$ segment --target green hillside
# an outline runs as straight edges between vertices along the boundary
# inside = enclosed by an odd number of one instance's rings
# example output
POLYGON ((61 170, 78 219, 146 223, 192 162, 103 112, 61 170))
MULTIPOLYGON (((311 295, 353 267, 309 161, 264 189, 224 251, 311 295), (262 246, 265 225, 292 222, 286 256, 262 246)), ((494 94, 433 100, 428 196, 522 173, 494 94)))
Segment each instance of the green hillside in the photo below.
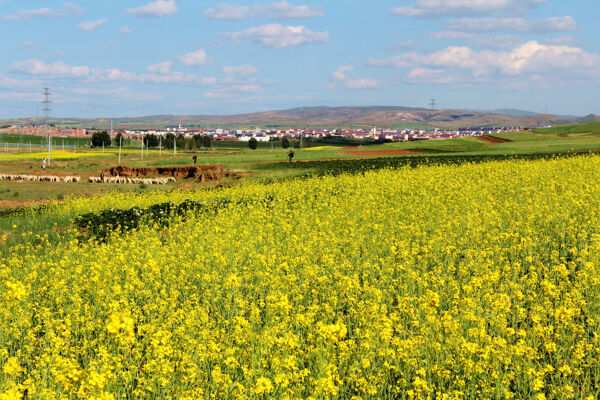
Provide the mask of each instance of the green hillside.
POLYGON ((562 137, 574 135, 600 136, 600 122, 593 122, 589 123, 569 125, 565 125, 548 128, 538 129, 533 131, 534 133, 549 134, 557 135, 562 137))

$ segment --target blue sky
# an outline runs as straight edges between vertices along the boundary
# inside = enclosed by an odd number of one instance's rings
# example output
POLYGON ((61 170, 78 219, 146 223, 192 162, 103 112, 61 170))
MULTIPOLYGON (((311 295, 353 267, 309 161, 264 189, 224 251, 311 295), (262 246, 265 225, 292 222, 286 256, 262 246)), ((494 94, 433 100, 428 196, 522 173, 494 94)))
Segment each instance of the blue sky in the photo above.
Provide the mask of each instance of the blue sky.
POLYGON ((229 114, 308 106, 374 105, 427 106, 430 98, 436 98, 440 108, 475 109, 516 108, 549 113, 582 115, 600 112, 600 2, 596 0, 376 0, 288 1, 129 0, 122 2, 103 0, 75 1, 0 0, 0 118, 37 116, 44 86, 50 87, 53 94, 53 117, 112 117, 163 114, 229 114))

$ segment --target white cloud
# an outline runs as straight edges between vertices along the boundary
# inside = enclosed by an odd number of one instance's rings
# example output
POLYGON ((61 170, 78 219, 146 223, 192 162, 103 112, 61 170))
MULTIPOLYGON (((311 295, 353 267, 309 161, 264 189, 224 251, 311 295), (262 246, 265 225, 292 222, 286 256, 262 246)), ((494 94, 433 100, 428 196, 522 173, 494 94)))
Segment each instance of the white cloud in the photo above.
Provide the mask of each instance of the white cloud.
POLYGON ((164 97, 162 93, 142 92, 123 86, 106 85, 109 87, 77 87, 70 90, 70 93, 84 96, 77 101, 85 101, 91 98, 95 99, 99 96, 106 96, 113 100, 116 99, 120 99, 130 101, 163 101, 164 97))
POLYGON ((356 68, 352 65, 344 65, 346 66, 341 66, 332 72, 332 77, 334 80, 343 81, 347 79, 347 75, 346 73, 355 69, 356 68))
POLYGON ((74 15, 78 15, 84 12, 84 9, 81 7, 75 4, 68 2, 64 2, 63 5, 64 10, 74 15))
POLYGON ((189 67, 196 66, 205 66, 210 64, 211 62, 206 53, 204 49, 197 50, 197 51, 185 54, 178 57, 179 61, 183 63, 184 65, 189 67))
POLYGON ((230 75, 240 75, 245 76, 255 74, 259 72, 259 68, 255 66, 247 64, 239 66, 226 66, 222 69, 225 74, 230 75))
POLYGON ((496 49, 511 49, 526 42, 521 38, 516 36, 506 35, 494 36, 487 34, 483 34, 458 31, 444 31, 432 33, 429 37, 440 40, 448 40, 459 41, 479 48, 496 49))
POLYGON ((259 4, 247 6, 236 6, 220 3, 214 8, 207 9, 204 13, 205 17, 212 19, 241 20, 251 18, 265 18, 275 20, 289 19, 310 18, 324 15, 323 11, 321 7, 309 5, 301 5, 297 6, 289 4, 287 1, 283 1, 267 4, 259 4))
POLYGON ((345 82, 345 86, 348 88, 355 89, 370 89, 375 88, 378 86, 378 82, 374 79, 368 78, 361 78, 353 80, 349 80, 345 82))
POLYGON ((132 34, 132 30, 128 27, 126 26, 124 26, 119 29, 118 33, 122 35, 128 35, 132 34))
POLYGON ((216 91, 208 91, 204 93, 204 97, 209 98, 220 99, 231 98, 235 96, 233 93, 222 92, 216 91))
POLYGON ((38 80, 23 80, 7 77, 0 74, 0 87, 9 88, 39 88, 42 83, 38 80))
MULTIPOLYGON (((188 83, 195 84, 202 84, 202 79, 195 75, 191 74, 186 74, 179 72, 166 71, 163 66, 162 72, 154 68, 150 73, 138 74, 117 69, 99 70, 95 72, 94 80, 120 81, 142 83, 165 84, 188 83)), ((148 69, 156 66, 157 65, 151 66, 148 69)))
POLYGON ((461 84, 465 82, 473 83, 477 82, 481 82, 481 80, 463 73, 462 74, 456 73, 450 73, 446 70, 442 69, 420 68, 412 69, 406 78, 407 82, 416 83, 440 84, 444 85, 461 84))
POLYGON ((561 36, 563 37, 558 37, 550 39, 547 39, 543 41, 544 44, 555 45, 574 45, 578 43, 578 39, 573 36, 561 36))
POLYGON ((48 8, 41 8, 43 9, 19 10, 16 14, 10 15, 5 15, 1 18, 8 21, 26 21, 34 17, 53 18, 66 16, 62 10, 56 10, 48 8))
POLYGON ((258 85, 238 85, 240 86, 235 86, 231 89, 246 93, 254 93, 262 90, 262 87, 258 85))
POLYGON ((419 47, 419 45, 417 41, 411 40, 407 40, 409 41, 404 41, 400 43, 393 45, 388 45, 386 48, 387 51, 392 52, 405 49, 413 49, 419 47))
POLYGON ((447 16, 479 15, 500 14, 517 14, 525 12, 547 2, 549 0, 416 0, 412 6, 402 6, 391 9, 389 12, 395 15, 420 18, 437 18, 447 16))
POLYGON ((512 32, 522 32, 551 33, 569 31, 574 31, 578 29, 578 25, 572 16, 566 16, 564 17, 556 17, 534 20, 527 20, 523 18, 463 18, 451 21, 447 24, 447 28, 452 31, 464 31, 480 33, 481 32, 495 32, 499 31, 512 32))
POLYGON ((7 101, 22 101, 37 102, 41 101, 41 94, 34 92, 24 92, 20 91, 16 92, 6 92, 2 91, 4 92, 0 92, 0 100, 7 101))
POLYGON ((61 61, 50 64, 48 64, 36 59, 27 60, 13 63, 9 70, 15 72, 24 73, 32 75, 45 75, 61 77, 76 77, 80 78, 89 76, 91 72, 90 68, 86 66, 70 66, 61 61))
POLYGON ((588 53, 580 48, 561 45, 547 45, 534 41, 530 41, 517 47, 511 51, 494 51, 490 50, 474 51, 467 47, 449 47, 443 50, 429 54, 410 53, 385 59, 370 59, 367 63, 372 66, 412 69, 407 76, 409 81, 414 81, 435 83, 492 81, 497 78, 508 78, 522 76, 539 76, 549 80, 558 78, 571 79, 578 76, 589 77, 600 77, 600 54, 588 53))
POLYGON ((158 63, 148 66, 147 70, 152 73, 167 74, 169 74, 174 64, 174 62, 167 61, 169 62, 164 62, 158 63))
POLYGON ((107 80, 116 81, 138 81, 138 75, 134 73, 130 72, 123 71, 117 68, 112 68, 104 71, 97 76, 107 80))
POLYGON ((166 74, 157 74, 153 73, 149 74, 142 74, 138 77, 138 81, 141 83, 171 84, 176 83, 202 83, 199 77, 195 75, 191 74, 186 74, 179 72, 170 72, 166 74))
POLYGON ((345 65, 337 68, 333 71, 331 76, 333 80, 333 82, 328 83, 328 87, 332 90, 336 88, 337 83, 341 83, 342 81, 344 87, 352 89, 366 89, 375 88, 379 86, 377 80, 371 78, 367 78, 349 79, 349 78, 347 73, 354 70, 356 68, 352 65, 345 65))
POLYGON ((27 41, 22 42, 20 46, 18 47, 24 48, 28 47, 32 47, 37 46, 37 42, 31 40, 27 40, 27 41))
POLYGON ((329 41, 329 35, 327 31, 323 32, 318 32, 312 31, 302 26, 284 26, 280 24, 270 24, 251 28, 245 30, 226 34, 226 36, 230 38, 235 42, 240 42, 244 40, 249 40, 257 43, 261 43, 264 47, 275 48, 281 48, 300 45, 310 43, 321 43, 329 41))
POLYGON ((25 21, 29 20, 34 17, 49 18, 64 17, 70 14, 76 15, 81 14, 84 10, 80 7, 72 3, 67 2, 63 4, 63 9, 52 9, 48 8, 34 9, 20 9, 17 13, 10 15, 3 15, 2 19, 9 21, 25 21))
POLYGON ((174 14, 178 11, 175 0, 159 0, 143 6, 135 8, 130 8, 125 11, 125 13, 139 17, 159 17, 168 16, 174 14))
POLYGON ((77 29, 88 32, 92 32, 102 25, 107 22, 107 18, 103 18, 98 20, 92 21, 85 21, 80 23, 77 27, 77 29))
POLYGON ((262 86, 257 85, 247 84, 235 84, 233 85, 226 85, 216 89, 204 93, 204 97, 218 99, 235 98, 241 95, 247 96, 247 95, 259 92, 263 90, 262 86))
POLYGON ((217 83, 217 79, 212 77, 204 77, 203 79, 202 77, 200 82, 205 85, 213 85, 217 83))
POLYGON ((156 64, 148 67, 149 73, 139 74, 122 70, 117 68, 102 69, 98 68, 92 68, 85 66, 72 66, 68 65, 63 62, 57 62, 48 64, 36 59, 33 59, 14 63, 9 69, 13 72, 35 75, 79 79, 90 82, 107 81, 114 81, 163 84, 184 83, 207 85, 214 82, 213 78, 202 78, 192 74, 186 74, 179 72, 173 72, 169 69, 173 63, 169 62, 156 64))

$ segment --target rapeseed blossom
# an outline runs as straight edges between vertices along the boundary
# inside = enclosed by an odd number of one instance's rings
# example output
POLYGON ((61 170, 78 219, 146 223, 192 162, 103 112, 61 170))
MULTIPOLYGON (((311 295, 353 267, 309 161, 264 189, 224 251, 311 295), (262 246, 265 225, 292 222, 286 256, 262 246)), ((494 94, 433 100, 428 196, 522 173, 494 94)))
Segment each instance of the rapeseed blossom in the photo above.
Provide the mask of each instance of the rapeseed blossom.
POLYGON ((383 398, 446 399, 594 399, 600 386, 600 156, 565 159, 419 167, 235 187, 210 191, 176 191, 172 193, 116 194, 93 198, 72 198, 41 211, 66 216, 166 202, 231 200, 219 211, 171 218, 168 225, 149 224, 97 244, 66 232, 58 245, 41 240, 30 247, 19 245, 2 253, 0 266, 0 399, 80 398, 85 399, 379 399, 383 398))

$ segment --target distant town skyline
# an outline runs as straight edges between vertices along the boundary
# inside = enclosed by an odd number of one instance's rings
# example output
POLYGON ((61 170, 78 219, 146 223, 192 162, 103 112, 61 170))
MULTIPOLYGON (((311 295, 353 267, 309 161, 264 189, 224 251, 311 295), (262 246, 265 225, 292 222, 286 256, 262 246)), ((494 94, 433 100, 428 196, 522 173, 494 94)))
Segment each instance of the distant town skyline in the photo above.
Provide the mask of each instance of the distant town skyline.
POLYGON ((120 2, 88 0, 73 2, 0 0, 0 46, 3 56, 0 62, 0 118, 41 117, 44 86, 52 91, 53 117, 119 117, 163 114, 186 115, 210 114, 228 115, 307 106, 342 106, 387 105, 427 107, 431 98, 437 99, 438 107, 446 109, 519 109, 543 113, 579 115, 600 114, 600 3, 595 0, 566 1, 560 0, 406 0, 367 2, 357 0, 307 1, 255 1, 139 0, 120 2))

